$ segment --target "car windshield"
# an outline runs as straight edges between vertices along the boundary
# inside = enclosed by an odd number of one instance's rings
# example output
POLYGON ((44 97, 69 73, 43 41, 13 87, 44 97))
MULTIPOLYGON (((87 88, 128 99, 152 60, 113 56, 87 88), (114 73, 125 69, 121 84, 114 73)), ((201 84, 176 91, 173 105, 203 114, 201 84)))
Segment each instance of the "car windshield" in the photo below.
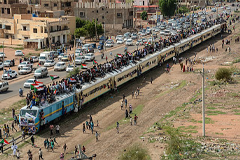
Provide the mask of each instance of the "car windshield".
POLYGON ((7 73, 11 74, 13 72, 9 71, 5 71, 5 73, 7 73))
POLYGON ((69 68, 73 68, 73 66, 71 65, 69 66, 67 67, 69 68))
POLYGON ((61 66, 65 64, 62 63, 58 63, 57 66, 61 66))
POLYGON ((8 63, 11 61, 9 60, 4 61, 7 63, 8 63))
POLYGON ((22 68, 20 69, 22 70, 28 70, 28 68, 26 67, 22 68))
POLYGON ((67 58, 69 56, 65 55, 64 54, 64 58, 67 58))
POLYGON ((86 47, 86 48, 90 46, 87 44, 86 44, 82 47, 86 47))
POLYGON ((132 42, 132 40, 127 40, 127 42, 132 42))
POLYGON ((82 58, 81 57, 77 57, 76 60, 82 60, 82 58))
POLYGON ((91 56, 91 54, 87 54, 86 56, 91 56))
POLYGON ((35 117, 37 116, 37 110, 31 110, 33 109, 29 110, 24 110, 22 109, 20 113, 20 116, 25 116, 26 112, 27 113, 35 117))
POLYGON ((46 63, 52 63, 52 61, 51 60, 47 60, 46 63))
POLYGON ((29 83, 33 83, 35 81, 33 80, 28 80, 25 82, 29 83))
POLYGON ((45 57, 41 57, 38 59, 45 59, 45 57))
POLYGON ((36 70, 35 72, 37 73, 41 73, 41 70, 36 70))
POLYGON ((21 51, 15 51, 18 52, 23 52, 21 51))

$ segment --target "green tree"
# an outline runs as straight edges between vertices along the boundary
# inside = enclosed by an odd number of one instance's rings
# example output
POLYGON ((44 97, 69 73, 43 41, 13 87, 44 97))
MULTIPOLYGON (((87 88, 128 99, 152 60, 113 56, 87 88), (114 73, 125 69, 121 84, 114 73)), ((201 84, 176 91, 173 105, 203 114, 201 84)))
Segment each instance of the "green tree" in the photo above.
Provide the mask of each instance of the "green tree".
POLYGON ((143 11, 141 14, 142 21, 143 20, 147 20, 147 18, 148 16, 146 11, 143 11))
POLYGON ((169 16, 169 17, 174 15, 176 9, 177 1, 175 0, 159 0, 159 6, 161 11, 164 16, 169 16))
POLYGON ((232 70, 227 68, 219 68, 215 74, 215 78, 218 80, 228 82, 226 81, 231 81, 232 79, 232 70))
POLYGON ((189 12, 189 8, 188 8, 185 6, 181 6, 178 10, 178 11, 180 14, 189 12))
POLYGON ((97 33, 98 35, 102 35, 104 32, 102 25, 103 24, 97 24, 97 33))
POLYGON ((87 35, 88 33, 86 29, 84 28, 76 28, 75 33, 74 33, 77 38, 79 38, 81 35, 83 37, 87 35))
POLYGON ((92 38, 95 36, 95 21, 90 22, 89 20, 84 26, 85 30, 87 30, 88 34, 89 37, 92 38))
POLYGON ((77 17, 76 20, 76 28, 81 28, 88 22, 85 20, 81 20, 81 19, 77 17))

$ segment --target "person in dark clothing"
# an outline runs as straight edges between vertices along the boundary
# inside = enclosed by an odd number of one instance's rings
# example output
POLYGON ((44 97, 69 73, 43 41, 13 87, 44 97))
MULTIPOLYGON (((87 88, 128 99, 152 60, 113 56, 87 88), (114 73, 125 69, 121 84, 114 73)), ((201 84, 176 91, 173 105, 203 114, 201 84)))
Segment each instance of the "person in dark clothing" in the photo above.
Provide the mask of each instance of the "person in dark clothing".
POLYGON ((34 138, 32 134, 31 138, 32 146, 34 146, 34 138))
POLYGON ((75 156, 78 152, 77 146, 76 145, 75 148, 75 156))
POLYGON ((126 108, 125 114, 125 118, 128 118, 128 110, 126 108))

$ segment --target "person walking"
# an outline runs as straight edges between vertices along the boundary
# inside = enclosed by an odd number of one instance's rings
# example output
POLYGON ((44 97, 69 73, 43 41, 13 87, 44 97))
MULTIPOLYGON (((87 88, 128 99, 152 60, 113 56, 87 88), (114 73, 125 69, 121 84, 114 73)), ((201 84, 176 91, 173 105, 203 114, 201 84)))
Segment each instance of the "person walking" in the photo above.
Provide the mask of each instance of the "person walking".
POLYGON ((85 145, 84 147, 83 145, 82 150, 85 154, 86 150, 85 145))
POLYGON ((39 160, 42 159, 43 159, 42 154, 41 147, 39 150, 39 160))
POLYGON ((59 147, 59 144, 57 142, 55 136, 53 139, 54 143, 56 143, 59 147))
POLYGON ((68 149, 67 144, 66 146, 66 142, 63 147, 64 153, 65 155, 66 149, 68 149))
POLYGON ((129 108, 129 114, 133 113, 132 112, 132 105, 130 103, 129 108))
POLYGON ((153 78, 151 76, 150 81, 152 85, 153 78))
POLYGON ((100 137, 100 134, 96 131, 95 135, 96 139, 96 143, 98 141, 98 137, 100 137))
POLYGON ((132 125, 132 117, 130 115, 130 125, 132 125))
POLYGON ((64 153, 61 153, 60 158, 60 160, 64 160, 64 153))
POLYGON ((32 147, 36 146, 34 144, 34 138, 32 134, 31 138, 32 146, 32 147))
POLYGON ((60 132, 59 133, 60 127, 59 125, 56 125, 56 134, 57 134, 61 133, 60 132))
POLYGON ((135 113, 134 120, 134 125, 137 125, 137 120, 138 118, 135 113))
POLYGON ((88 121, 87 120, 86 123, 86 128, 89 129, 88 125, 89 126, 88 121))
POLYGON ((52 139, 50 143, 51 145, 52 152, 54 152, 54 141, 52 139))
POLYGON ((119 122, 117 122, 116 124, 116 128, 118 135, 119 133, 119 122))
POLYGON ((125 115, 125 119, 128 118, 128 110, 126 108, 125 115))
POLYGON ((123 101, 121 101, 121 111, 123 108, 123 101))
POLYGON ((83 133, 87 132, 85 130, 85 123, 83 123, 83 133))
POLYGON ((47 139, 45 139, 44 142, 44 147, 46 150, 47 146, 47 139))
POLYGON ((17 133, 17 129, 14 127, 14 123, 15 123, 13 120, 12 125, 12 130, 13 132, 13 128, 17 133))
POLYGON ((125 97, 125 108, 127 108, 127 99, 125 97))
POLYGON ((77 152, 78 154, 78 149, 76 145, 75 147, 75 151, 74 152, 76 157, 77 152))
POLYGON ((50 135, 53 135, 53 131, 54 125, 51 125, 49 126, 50 130, 50 135))
POLYGON ((33 158, 31 151, 30 150, 27 152, 28 156, 28 160, 32 160, 32 156, 33 158))

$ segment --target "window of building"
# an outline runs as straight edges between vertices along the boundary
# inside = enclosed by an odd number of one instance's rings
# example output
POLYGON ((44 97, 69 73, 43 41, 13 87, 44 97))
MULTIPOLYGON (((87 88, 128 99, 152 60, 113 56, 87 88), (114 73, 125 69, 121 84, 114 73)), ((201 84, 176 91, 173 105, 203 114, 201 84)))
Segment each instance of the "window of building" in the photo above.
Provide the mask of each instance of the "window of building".
POLYGON ((0 28, 2 28, 2 24, 0 24, 0 28))
POLYGON ((96 20, 98 21, 98 17, 96 20))
POLYGON ((43 33, 43 27, 41 27, 41 33, 43 33))
POLYGON ((54 7, 57 7, 57 3, 54 3, 54 7))
POLYGON ((26 31, 26 26, 23 26, 23 31, 26 31))
POLYGON ((44 4, 44 7, 48 7, 50 5, 48 4, 44 4))
POLYGON ((80 12, 80 17, 85 17, 85 12, 80 12))
POLYGON ((55 37, 52 37, 52 43, 55 43, 55 37))
POLYGON ((117 13, 117 18, 121 18, 122 17, 122 13, 117 13))
POLYGON ((37 33, 37 28, 33 28, 33 33, 37 33))
POLYGON ((11 30, 11 26, 7 25, 5 26, 6 30, 11 30))
POLYGON ((66 2, 66 6, 68 7, 71 7, 71 2, 66 2))
POLYGON ((29 9, 28 12, 29 15, 31 13, 29 9))
POLYGON ((60 43, 60 36, 58 36, 58 40, 60 43))
POLYGON ((4 14, 4 8, 2 8, 2 14, 4 14))
POLYGON ((104 16, 102 16, 102 19, 104 19, 104 16))
POLYGON ((65 43, 65 35, 63 35, 63 43, 65 43))
POLYGON ((144 5, 144 0, 143 2, 143 7, 144 5))
POLYGON ((24 39, 28 39, 30 37, 24 37, 24 39))
POLYGON ((104 8, 101 9, 104 10, 104 8))
POLYGON ((133 11, 130 11, 129 14, 129 16, 133 16, 133 11))
POLYGON ((98 9, 96 12, 98 13, 98 9))
POLYGON ((7 8, 7 14, 10 14, 10 8, 7 8))

